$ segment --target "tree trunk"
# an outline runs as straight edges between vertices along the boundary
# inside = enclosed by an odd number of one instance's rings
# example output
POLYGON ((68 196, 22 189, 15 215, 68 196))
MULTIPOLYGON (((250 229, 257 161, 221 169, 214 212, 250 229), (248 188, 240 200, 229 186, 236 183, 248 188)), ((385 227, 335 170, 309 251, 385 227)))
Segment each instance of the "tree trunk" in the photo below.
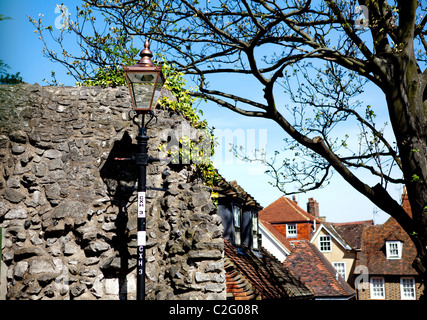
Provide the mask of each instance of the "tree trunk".
MULTIPOLYGON (((427 106, 424 102, 424 97, 426 90, 426 80, 424 75, 420 73, 417 67, 415 58, 402 54, 393 64, 389 65, 388 84, 384 91, 386 95, 390 117, 396 140, 402 165, 405 182, 412 213, 412 224, 402 224, 397 220, 409 235, 417 248, 417 256, 413 265, 424 281, 424 299, 427 292, 426 284, 427 280, 427 106)), ((388 212, 391 216, 395 217, 393 212, 388 212)))

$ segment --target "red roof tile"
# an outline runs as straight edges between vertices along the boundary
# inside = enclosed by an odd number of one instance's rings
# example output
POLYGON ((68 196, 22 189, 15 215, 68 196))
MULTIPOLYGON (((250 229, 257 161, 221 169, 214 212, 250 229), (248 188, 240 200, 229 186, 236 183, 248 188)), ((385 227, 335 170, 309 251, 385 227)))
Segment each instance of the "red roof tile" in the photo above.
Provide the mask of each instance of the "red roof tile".
POLYGON ((363 230, 368 226, 373 226, 373 220, 367 220, 365 221, 361 221, 341 223, 330 223, 324 222, 323 224, 330 230, 337 233, 351 248, 359 251, 361 247, 363 230))
POLYGON ((265 221, 269 222, 273 224, 277 223, 281 223, 313 221, 315 220, 319 223, 321 221, 298 206, 297 202, 282 196, 274 202, 259 212, 259 218, 265 221))
POLYGON ((292 271, 285 267, 275 258, 262 248, 260 252, 260 256, 256 255, 246 247, 242 247, 237 250, 231 243, 224 239, 225 265, 227 285, 227 298, 246 299, 311 299, 313 295, 311 289, 305 286, 292 271))
POLYGON ((307 241, 301 240, 292 252, 284 261, 284 265, 292 269, 295 273, 305 283, 312 288, 315 293, 315 298, 352 298, 355 294, 355 292, 344 280, 316 247, 316 246, 307 241))
POLYGON ((259 222, 259 223, 263 225, 273 237, 277 240, 290 252, 292 251, 293 247, 293 246, 289 240, 276 228, 270 223, 266 221, 260 219, 259 222))

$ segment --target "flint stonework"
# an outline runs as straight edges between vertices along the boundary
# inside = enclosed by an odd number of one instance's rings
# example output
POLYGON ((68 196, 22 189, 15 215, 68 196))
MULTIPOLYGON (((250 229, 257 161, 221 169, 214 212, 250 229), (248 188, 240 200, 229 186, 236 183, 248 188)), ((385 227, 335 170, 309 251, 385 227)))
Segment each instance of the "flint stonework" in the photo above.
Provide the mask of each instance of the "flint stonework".
MULTIPOLYGON (((96 87, 55 87, 22 84, 13 86, 0 85, 0 226, 2 230, 2 273, 0 299, 18 300, 61 299, 100 300, 111 299, 136 299, 137 234, 136 221, 137 213, 136 198, 137 170, 134 164, 113 159, 131 157, 136 147, 137 126, 129 119, 130 99, 127 87, 106 88, 96 87)), ((149 164, 147 168, 147 186, 155 188, 147 191, 146 299, 225 299, 226 295, 222 225, 210 196, 211 190, 203 184, 195 165, 163 161, 149 164)), ((157 106, 154 111, 158 121, 152 121, 148 129, 149 141, 149 155, 155 158, 161 157, 160 148, 186 130, 191 127, 180 113, 157 106)), ((163 94, 174 99, 170 92, 164 90, 163 94)))

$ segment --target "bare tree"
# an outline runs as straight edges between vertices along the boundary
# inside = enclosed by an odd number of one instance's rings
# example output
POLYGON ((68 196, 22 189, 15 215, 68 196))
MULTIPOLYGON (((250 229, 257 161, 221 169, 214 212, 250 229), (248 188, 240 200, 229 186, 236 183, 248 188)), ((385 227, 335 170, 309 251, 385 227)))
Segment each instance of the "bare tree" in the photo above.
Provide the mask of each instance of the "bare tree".
POLYGON ((57 35, 48 27, 43 27, 40 20, 32 20, 46 46, 45 52, 50 58, 61 62, 78 81, 93 78, 97 68, 114 67, 121 60, 129 59, 135 51, 132 42, 133 37, 143 38, 147 37, 161 49, 166 59, 197 82, 198 86, 191 94, 212 101, 241 115, 271 119, 283 129, 288 146, 306 157, 305 162, 284 161, 277 166, 272 166, 270 172, 276 179, 278 187, 283 187, 287 181, 302 180, 300 191, 318 188, 327 180, 331 172, 337 172, 353 187, 398 221, 415 242, 418 254, 414 266, 426 283, 427 277, 427 83, 426 58, 427 42, 425 38, 427 17, 425 1, 408 0, 385 1, 352 0, 222 1, 169 0, 149 1, 136 0, 122 1, 87 0, 78 11, 78 17, 57 35), (376 106, 365 106, 357 98, 367 82, 376 86, 384 93, 394 138, 387 140, 382 127, 376 120, 376 106), (238 87, 222 89, 219 75, 238 78, 240 84, 243 77, 255 80, 263 91, 263 99, 255 100, 237 92, 238 87), (406 184, 412 211, 411 218, 386 190, 387 184, 406 184), (335 133, 342 124, 358 124, 361 130, 357 144, 349 145, 352 139, 335 133), (76 56, 64 49, 64 37, 67 33, 76 34, 83 53, 76 56), (44 36, 44 29, 49 29, 63 54, 55 53, 44 36), (360 178, 359 171, 367 171, 377 178, 378 183, 370 186, 360 178), (290 99, 290 103, 284 104, 283 93, 290 99))

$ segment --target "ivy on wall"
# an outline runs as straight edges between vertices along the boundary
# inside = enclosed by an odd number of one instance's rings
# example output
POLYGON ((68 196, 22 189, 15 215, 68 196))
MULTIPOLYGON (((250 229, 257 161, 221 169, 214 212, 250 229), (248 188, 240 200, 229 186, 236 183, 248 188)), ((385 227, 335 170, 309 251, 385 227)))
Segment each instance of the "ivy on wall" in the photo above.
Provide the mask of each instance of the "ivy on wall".
MULTIPOLYGON (((189 91, 185 89, 185 80, 182 73, 175 71, 172 64, 162 63, 162 71, 166 78, 164 87, 170 91, 176 99, 176 102, 164 96, 159 102, 161 106, 175 111, 180 113, 190 122, 192 127, 203 131, 200 138, 209 136, 210 146, 210 155, 214 155, 215 140, 211 129, 209 129, 207 121, 201 119, 202 111, 195 108, 194 104, 197 98, 190 96, 189 91)), ((168 156, 174 156, 180 159, 190 159, 188 153, 192 149, 191 155, 193 162, 198 168, 203 178, 205 185, 212 187, 219 181, 219 176, 210 159, 206 161, 203 148, 197 149, 200 141, 193 141, 186 137, 180 138, 180 147, 176 152, 178 154, 168 154, 168 156), (190 145, 190 148, 181 148, 185 145, 186 146, 190 145), (197 159, 193 159, 196 155, 197 159)), ((127 85, 122 67, 106 67, 98 69, 95 78, 76 83, 79 86, 92 86, 113 87, 127 85)), ((133 64, 129 60, 126 64, 133 64)), ((159 146, 160 150, 166 146, 159 146)))

